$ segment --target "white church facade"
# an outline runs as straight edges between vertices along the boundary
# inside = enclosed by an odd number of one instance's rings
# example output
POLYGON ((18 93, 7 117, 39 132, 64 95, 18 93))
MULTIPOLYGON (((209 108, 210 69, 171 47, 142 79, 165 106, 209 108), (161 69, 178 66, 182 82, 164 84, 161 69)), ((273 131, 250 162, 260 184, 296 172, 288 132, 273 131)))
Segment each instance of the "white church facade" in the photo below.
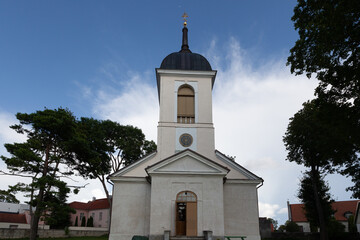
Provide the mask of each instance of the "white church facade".
POLYGON ((260 240, 257 188, 263 184, 262 179, 244 168, 230 158, 215 149, 214 130, 212 115, 212 92, 216 75, 216 71, 212 69, 206 58, 189 50, 187 34, 188 30, 185 22, 183 30, 182 47, 180 51, 168 55, 163 61, 160 67, 156 69, 156 74, 160 108, 158 128, 157 151, 143 158, 111 175, 110 179, 114 183, 111 224, 109 240, 129 240, 135 235, 148 236, 150 240, 166 240, 175 236, 202 237, 207 240, 216 239, 222 239, 226 236, 246 236, 246 240, 260 240))

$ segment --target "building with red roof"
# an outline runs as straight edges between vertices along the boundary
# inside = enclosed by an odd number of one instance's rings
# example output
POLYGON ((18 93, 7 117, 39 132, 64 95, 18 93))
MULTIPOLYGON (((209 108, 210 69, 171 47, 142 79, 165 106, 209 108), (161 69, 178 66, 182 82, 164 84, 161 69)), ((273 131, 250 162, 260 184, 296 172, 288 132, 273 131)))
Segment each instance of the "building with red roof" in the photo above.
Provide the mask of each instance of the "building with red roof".
POLYGON ((76 221, 76 217, 78 219, 77 222, 77 226, 81 226, 82 218, 86 218, 85 219, 87 222, 90 217, 90 215, 93 219, 93 226, 96 227, 107 228, 109 227, 110 219, 110 205, 106 197, 102 199, 95 199, 86 203, 83 202, 79 202, 75 201, 69 204, 70 207, 76 210, 76 214, 71 214, 71 220, 72 226, 75 226, 76 221))
MULTIPOLYGON (((345 225, 345 231, 348 231, 348 219, 351 215, 355 216, 358 210, 357 210, 360 200, 351 200, 349 201, 337 201, 332 203, 332 207, 335 212, 334 216, 336 220, 340 222, 345 225)), ((289 220, 295 222, 300 226, 301 226, 304 232, 310 232, 310 225, 305 215, 304 204, 290 204, 288 201, 288 212, 289 220)))
MULTIPOLYGON (((30 220, 31 222, 30 208, 28 204, 20 204, 12 203, 0 202, 0 228, 24 229, 30 229, 30 220)), ((45 229, 49 229, 49 225, 45 224, 44 220, 40 219, 39 224, 39 228, 45 229)))

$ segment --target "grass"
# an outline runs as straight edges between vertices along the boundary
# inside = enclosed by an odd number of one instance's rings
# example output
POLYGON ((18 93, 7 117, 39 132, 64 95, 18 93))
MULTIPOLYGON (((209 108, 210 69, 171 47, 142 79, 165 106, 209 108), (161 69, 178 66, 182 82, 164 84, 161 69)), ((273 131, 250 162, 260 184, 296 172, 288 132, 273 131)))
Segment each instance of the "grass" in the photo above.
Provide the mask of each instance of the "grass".
MULTIPOLYGON (((105 235, 101 236, 92 236, 74 237, 56 238, 38 238, 38 240, 108 240, 108 235, 105 235)), ((29 240, 29 238, 21 238, 19 239, 7 239, 10 240, 29 240)))

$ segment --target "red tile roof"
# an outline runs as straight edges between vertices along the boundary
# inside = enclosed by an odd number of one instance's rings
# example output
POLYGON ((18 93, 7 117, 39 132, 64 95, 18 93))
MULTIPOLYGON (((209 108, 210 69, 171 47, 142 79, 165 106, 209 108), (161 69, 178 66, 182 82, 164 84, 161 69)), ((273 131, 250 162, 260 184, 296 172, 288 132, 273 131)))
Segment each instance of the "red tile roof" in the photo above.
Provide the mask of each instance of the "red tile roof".
POLYGON ((26 218, 25 214, 9 213, 0 213, 0 222, 15 223, 27 224, 26 219, 26 218))
MULTIPOLYGON (((343 201, 333 202, 332 205, 333 209, 336 211, 334 215, 335 219, 339 221, 347 221, 346 217, 343 215, 347 212, 350 212, 355 216, 357 204, 360 200, 352 200, 350 201, 343 201)), ((290 204, 291 213, 292 221, 297 222, 307 222, 307 220, 305 216, 305 212, 303 208, 305 206, 302 204, 290 204)))
POLYGON ((89 203, 77 202, 76 201, 69 204, 69 206, 75 209, 84 210, 91 210, 102 209, 106 209, 110 208, 110 206, 108 202, 107 198, 102 198, 104 199, 99 199, 92 201, 87 202, 89 203))
POLYGON ((302 204, 290 204, 291 214, 291 220, 294 222, 307 222, 307 218, 305 216, 305 212, 303 208, 305 206, 302 204))

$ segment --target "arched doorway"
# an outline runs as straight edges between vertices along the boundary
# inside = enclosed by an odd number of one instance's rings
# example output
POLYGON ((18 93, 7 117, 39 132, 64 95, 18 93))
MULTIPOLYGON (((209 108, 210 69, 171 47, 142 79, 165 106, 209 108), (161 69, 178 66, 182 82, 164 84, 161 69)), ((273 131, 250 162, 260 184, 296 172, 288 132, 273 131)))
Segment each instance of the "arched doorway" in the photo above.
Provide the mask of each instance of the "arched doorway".
POLYGON ((179 236, 197 236, 197 198, 196 194, 190 191, 183 191, 177 194, 176 203, 176 235, 179 236))

